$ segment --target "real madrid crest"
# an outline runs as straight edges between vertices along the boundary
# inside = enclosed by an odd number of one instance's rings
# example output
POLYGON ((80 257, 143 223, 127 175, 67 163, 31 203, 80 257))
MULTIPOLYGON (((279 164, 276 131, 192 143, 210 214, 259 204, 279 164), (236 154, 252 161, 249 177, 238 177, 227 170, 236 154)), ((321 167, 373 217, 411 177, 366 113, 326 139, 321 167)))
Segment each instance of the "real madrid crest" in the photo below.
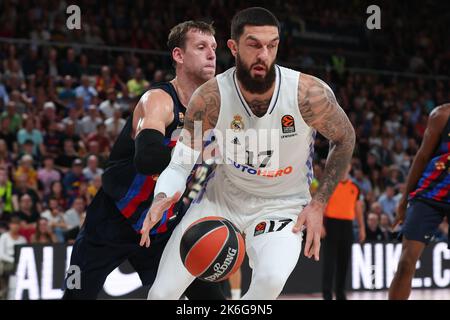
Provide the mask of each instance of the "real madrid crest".
POLYGON ((244 124, 242 120, 242 116, 238 115, 235 115, 234 118, 235 119, 231 122, 231 126, 230 126, 233 131, 236 132, 240 131, 244 129, 244 124))

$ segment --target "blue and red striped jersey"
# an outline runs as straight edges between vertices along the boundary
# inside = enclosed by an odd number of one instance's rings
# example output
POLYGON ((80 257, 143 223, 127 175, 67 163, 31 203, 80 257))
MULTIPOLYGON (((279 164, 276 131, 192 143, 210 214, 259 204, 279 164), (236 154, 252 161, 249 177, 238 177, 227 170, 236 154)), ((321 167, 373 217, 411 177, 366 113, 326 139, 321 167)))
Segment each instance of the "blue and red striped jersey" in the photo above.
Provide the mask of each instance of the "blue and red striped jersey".
POLYGON ((418 198, 422 198, 429 199, 450 204, 450 118, 449 118, 441 136, 440 142, 434 153, 432 158, 429 162, 420 179, 415 190, 409 194, 409 199, 418 198))
MULTIPOLYGON (((149 176, 138 173, 134 165, 135 146, 134 141, 131 137, 132 129, 132 115, 131 115, 112 148, 107 167, 102 178, 103 183, 102 187, 103 191, 98 193, 98 196, 108 197, 111 202, 115 204, 115 208, 128 220, 136 231, 140 231, 146 214, 150 207, 154 196, 154 190, 158 175, 153 175, 149 176)), ((174 120, 166 129, 164 143, 167 146, 173 148, 177 140, 177 136, 173 134, 175 130, 182 127, 184 116, 186 109, 181 103, 172 84, 168 82, 152 86, 152 89, 161 89, 165 91, 172 97, 174 104, 174 120)), ((160 222, 152 229, 151 234, 153 235, 165 232, 167 229, 167 223, 172 216, 177 212, 172 206, 170 209, 165 212, 160 222)))

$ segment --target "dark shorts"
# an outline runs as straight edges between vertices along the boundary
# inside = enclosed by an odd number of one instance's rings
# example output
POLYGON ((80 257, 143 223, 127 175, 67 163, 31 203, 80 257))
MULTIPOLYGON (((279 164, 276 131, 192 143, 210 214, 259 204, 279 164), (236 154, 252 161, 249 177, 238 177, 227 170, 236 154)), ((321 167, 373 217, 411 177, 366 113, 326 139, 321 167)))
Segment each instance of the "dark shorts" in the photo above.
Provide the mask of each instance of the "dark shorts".
MULTIPOLYGON (((406 217, 401 233, 408 240, 416 240, 428 244, 434 237, 438 229, 438 227, 442 222, 446 215, 448 220, 450 223, 450 205, 448 204, 426 199, 417 198, 408 202, 406 217)), ((448 243, 450 249, 450 240, 448 243)))
POLYGON ((173 230, 178 223, 181 217, 177 217, 168 223, 168 231, 162 234, 151 237, 151 244, 149 248, 139 246, 141 235, 135 231, 118 210, 111 206, 106 199, 97 198, 95 204, 88 209, 86 220, 74 244, 71 257, 71 265, 79 266, 81 273, 81 289, 68 290, 65 285, 67 298, 95 299, 102 287, 108 275, 127 259, 138 274, 144 285, 151 285, 155 279, 161 256, 173 230))

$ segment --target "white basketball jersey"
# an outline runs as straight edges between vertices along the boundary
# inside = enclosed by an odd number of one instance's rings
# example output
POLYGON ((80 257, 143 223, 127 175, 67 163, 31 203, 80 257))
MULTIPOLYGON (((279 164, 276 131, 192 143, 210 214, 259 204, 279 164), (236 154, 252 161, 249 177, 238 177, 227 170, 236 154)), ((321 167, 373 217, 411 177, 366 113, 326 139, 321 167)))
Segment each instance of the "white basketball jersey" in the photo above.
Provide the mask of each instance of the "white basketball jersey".
POLYGON ((298 196, 308 201, 311 199, 309 187, 313 177, 313 161, 315 130, 307 125, 300 114, 298 104, 298 90, 299 72, 276 65, 276 80, 275 89, 268 109, 265 115, 260 118, 253 114, 240 91, 237 81, 235 67, 217 76, 221 100, 220 111, 217 124, 214 130, 224 164, 217 166, 216 170, 220 170, 238 188, 248 193, 263 197, 298 196))

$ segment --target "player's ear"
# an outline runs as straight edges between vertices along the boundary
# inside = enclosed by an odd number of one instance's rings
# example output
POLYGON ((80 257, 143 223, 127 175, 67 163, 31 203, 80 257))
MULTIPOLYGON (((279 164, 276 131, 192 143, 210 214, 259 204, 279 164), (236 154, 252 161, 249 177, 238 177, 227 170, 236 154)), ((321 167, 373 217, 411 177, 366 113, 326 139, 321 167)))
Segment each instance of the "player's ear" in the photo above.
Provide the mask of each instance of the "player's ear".
POLYGON ((231 53, 235 58, 237 54, 237 42, 235 40, 231 39, 230 39, 227 41, 227 45, 231 52, 231 53))
POLYGON ((183 62, 183 53, 181 48, 177 47, 175 47, 172 51, 172 57, 174 61, 178 64, 182 64, 183 62))

